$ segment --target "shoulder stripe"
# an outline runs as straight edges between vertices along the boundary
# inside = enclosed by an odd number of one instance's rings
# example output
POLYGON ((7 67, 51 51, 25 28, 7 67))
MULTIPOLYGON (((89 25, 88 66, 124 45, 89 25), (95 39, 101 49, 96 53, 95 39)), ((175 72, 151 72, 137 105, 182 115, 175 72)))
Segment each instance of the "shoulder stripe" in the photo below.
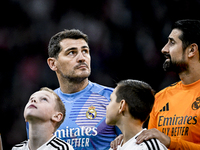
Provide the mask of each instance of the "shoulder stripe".
POLYGON ((51 144, 50 145, 59 150, 69 150, 69 148, 67 144, 68 143, 66 143, 63 141, 55 137, 56 138, 54 138, 48 143, 47 144, 47 145, 51 144))
POLYGON ((148 143, 146 142, 148 141, 144 141, 144 142, 147 146, 149 150, 151 150, 151 149, 148 143))
POLYGON ((66 146, 67 150, 69 150, 69 147, 67 143, 58 138, 54 139, 56 140, 61 144, 66 146))
POLYGON ((150 138, 149 142, 150 142, 153 149, 154 150, 156 150, 154 144, 150 138))
POLYGON ((158 144, 158 142, 154 137, 153 139, 156 144, 157 149, 159 150, 160 148, 158 144))
POLYGON ((59 146, 57 146, 51 142, 50 144, 49 142, 49 144, 58 150, 64 150, 64 148, 63 145, 61 149, 59 146))
POLYGON ((147 141, 144 141, 144 142, 147 146, 149 150, 160 150, 160 148, 158 144, 158 141, 154 138, 155 139, 151 139, 147 141))

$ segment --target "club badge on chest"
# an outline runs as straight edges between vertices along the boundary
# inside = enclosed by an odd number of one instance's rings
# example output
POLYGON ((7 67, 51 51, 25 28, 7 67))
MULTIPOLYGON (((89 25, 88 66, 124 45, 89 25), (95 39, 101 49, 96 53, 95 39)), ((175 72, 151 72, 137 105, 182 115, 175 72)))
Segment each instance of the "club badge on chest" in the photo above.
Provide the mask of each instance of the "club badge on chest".
POLYGON ((91 120, 96 118, 97 114, 97 113, 94 106, 92 104, 88 109, 88 111, 86 112, 86 116, 88 119, 92 119, 91 120))

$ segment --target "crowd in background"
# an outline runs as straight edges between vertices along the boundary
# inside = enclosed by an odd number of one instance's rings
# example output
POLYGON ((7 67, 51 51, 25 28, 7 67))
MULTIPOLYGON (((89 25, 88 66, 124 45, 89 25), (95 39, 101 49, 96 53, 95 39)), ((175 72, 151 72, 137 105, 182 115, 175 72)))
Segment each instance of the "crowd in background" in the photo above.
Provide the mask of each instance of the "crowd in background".
POLYGON ((163 72, 162 66, 164 59, 160 51, 167 41, 167 38, 171 30, 171 26, 174 21, 181 19, 200 19, 200 0, 141 0, 137 1, 131 0, 98 0, 78 1, 74 0, 70 1, 46 0, 7 0, 0 3, 0 62, 1 66, 0 73, 0 113, 1 117, 0 130, 5 149, 10 149, 13 145, 26 139, 25 123, 23 117, 23 113, 24 107, 31 93, 44 86, 54 89, 59 86, 55 73, 49 69, 46 60, 48 57, 47 51, 48 43, 52 35, 62 30, 75 28, 81 30, 89 36, 89 43, 92 60, 92 73, 89 79, 100 84, 112 87, 115 87, 115 83, 123 79, 129 79, 127 78, 142 80, 148 83, 157 91, 179 80, 175 74, 163 72))

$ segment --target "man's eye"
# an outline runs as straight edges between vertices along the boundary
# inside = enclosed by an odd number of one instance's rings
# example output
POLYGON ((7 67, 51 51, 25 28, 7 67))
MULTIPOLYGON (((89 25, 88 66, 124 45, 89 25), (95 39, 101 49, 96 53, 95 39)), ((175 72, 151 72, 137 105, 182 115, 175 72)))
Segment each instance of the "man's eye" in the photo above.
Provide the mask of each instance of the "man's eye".
POLYGON ((86 49, 82 51, 82 53, 87 55, 88 53, 89 55, 89 51, 90 50, 86 49))
POLYGON ((72 51, 67 54, 69 55, 73 55, 75 52, 72 51))
POLYGON ((173 44, 171 45, 175 44, 175 41, 174 40, 170 40, 170 44, 173 44))
POLYGON ((87 50, 83 50, 83 53, 88 53, 88 51, 87 50))

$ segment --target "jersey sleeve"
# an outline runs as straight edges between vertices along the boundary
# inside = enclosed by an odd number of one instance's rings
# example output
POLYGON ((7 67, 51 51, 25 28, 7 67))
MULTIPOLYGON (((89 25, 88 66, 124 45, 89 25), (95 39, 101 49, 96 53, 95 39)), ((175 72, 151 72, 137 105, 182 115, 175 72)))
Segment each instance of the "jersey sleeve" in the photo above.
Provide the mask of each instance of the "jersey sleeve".
POLYGON ((150 114, 150 117, 148 125, 148 129, 157 128, 157 117, 156 112, 157 104, 156 106, 157 100, 158 95, 159 97, 159 93, 155 95, 155 100, 154 105, 150 114))
POLYGON ((171 141, 169 149, 180 150, 180 149, 183 150, 189 150, 187 149, 195 150, 200 149, 200 143, 196 144, 198 143, 189 142, 181 139, 180 138, 170 137, 171 139, 171 141))
POLYGON ((156 128, 156 125, 157 119, 154 114, 154 110, 152 110, 151 114, 150 112, 150 117, 148 125, 148 129, 156 128))
POLYGON ((148 124, 148 129, 157 128, 157 122, 159 105, 160 99, 163 99, 161 98, 166 89, 166 88, 162 90, 155 95, 155 100, 152 110, 150 114, 150 118, 148 124))

